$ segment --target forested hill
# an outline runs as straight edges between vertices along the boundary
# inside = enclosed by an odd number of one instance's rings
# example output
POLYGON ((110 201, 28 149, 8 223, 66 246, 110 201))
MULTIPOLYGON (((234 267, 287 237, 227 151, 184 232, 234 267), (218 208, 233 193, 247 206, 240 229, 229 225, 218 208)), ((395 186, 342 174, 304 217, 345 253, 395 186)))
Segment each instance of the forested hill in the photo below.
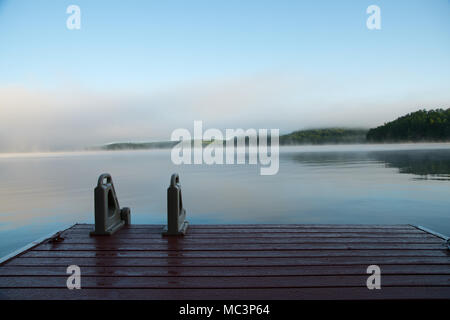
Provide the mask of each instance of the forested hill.
MULTIPOLYGON (((326 128, 322 129, 301 130, 280 136, 280 145, 327 144, 348 144, 372 142, 427 142, 450 141, 450 107, 449 109, 421 110, 406 115, 373 129, 326 128)), ((135 143, 131 142, 123 143, 114 143, 89 149, 113 150, 134 149, 164 149, 171 148, 180 142, 176 141, 162 141, 160 142, 151 142, 135 143)), ((203 146, 212 142, 210 141, 203 141, 203 146)))
POLYGON ((291 133, 284 135, 280 136, 280 145, 287 145, 310 144, 328 144, 361 143, 365 143, 366 137, 367 129, 357 129, 335 128, 327 128, 325 129, 316 129, 295 131, 291 133))
POLYGON ((438 109, 426 111, 427 110, 421 110, 406 115, 373 129, 370 129, 367 134, 367 142, 415 142, 450 141, 450 108, 448 109, 438 109))

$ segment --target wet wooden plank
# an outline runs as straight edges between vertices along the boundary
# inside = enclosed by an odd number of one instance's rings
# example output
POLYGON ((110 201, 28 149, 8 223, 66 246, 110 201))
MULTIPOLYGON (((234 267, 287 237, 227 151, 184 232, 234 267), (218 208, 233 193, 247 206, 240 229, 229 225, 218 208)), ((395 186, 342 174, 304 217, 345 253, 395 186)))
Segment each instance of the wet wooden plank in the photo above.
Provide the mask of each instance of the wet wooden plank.
MULTIPOLYGON (((241 277, 237 276, 233 277, 185 277, 181 276, 175 277, 130 277, 126 276, 106 277, 102 277, 82 276, 82 287, 86 289, 105 288, 105 289, 128 288, 145 289, 182 288, 203 288, 207 289, 212 288, 216 289, 227 288, 294 288, 335 287, 366 287, 367 275, 341 275, 337 276, 333 275, 321 276, 316 275, 314 276, 251 276, 241 277)), ((67 275, 50 277, 46 276, 20 277, 0 277, 0 289, 5 288, 66 288, 67 275)), ((441 287, 446 286, 450 286, 450 275, 384 275, 382 279, 383 287, 400 286, 436 286, 441 287)))
MULTIPOLYGON (((414 233, 400 234, 389 232, 391 233, 375 233, 377 232, 369 233, 352 232, 340 233, 332 233, 314 232, 312 233, 242 233, 230 235, 231 234, 214 234, 210 233, 206 234, 188 234, 187 240, 195 240, 208 241, 208 239, 289 239, 318 239, 322 238, 343 239, 349 239, 353 238, 362 239, 370 239, 374 238, 379 239, 387 238, 406 239, 425 238, 437 240, 437 237, 424 233, 414 233)), ((121 232, 117 234, 120 239, 163 239, 162 235, 159 233, 143 233, 121 232)), ((62 237, 66 237, 69 239, 86 239, 88 231, 78 232, 69 232, 71 231, 62 233, 62 237)))
MULTIPOLYGON (((254 267, 250 266, 240 267, 204 266, 191 267, 189 266, 170 266, 166 267, 150 266, 143 267, 135 266, 129 266, 125 267, 117 266, 110 266, 106 267, 96 266, 82 266, 82 274, 88 276, 128 276, 132 277, 141 276, 161 276, 168 277, 189 276, 204 277, 219 276, 273 276, 282 275, 286 276, 309 275, 366 275, 367 265, 356 265, 334 266, 326 265, 324 266, 284 266, 280 268, 276 266, 254 267)), ((450 264, 446 264, 430 265, 431 264, 419 265, 410 264, 402 265, 386 265, 380 264, 383 274, 424 275, 431 274, 450 275, 450 264)), ((66 275, 67 266, 4 266, 0 268, 0 276, 59 276, 66 275)))
POLYGON ((290 257, 278 257, 269 259, 262 257, 242 258, 197 258, 183 257, 183 258, 167 256, 163 258, 140 258, 118 259, 114 257, 105 257, 100 259, 94 258, 25 258, 19 257, 6 263, 6 265, 11 266, 17 265, 24 266, 29 265, 68 266, 74 264, 81 266, 161 266, 165 267, 177 265, 180 266, 220 266, 224 267, 237 266, 276 266, 281 267, 289 265, 294 266, 347 265, 364 264, 368 266, 374 264, 449 264, 449 257, 383 257, 355 257, 350 259, 349 257, 304 257, 300 258, 290 257))
MULTIPOLYGON (((421 234, 424 233, 415 228, 401 229, 374 229, 368 228, 364 229, 362 228, 358 229, 348 228, 254 228, 218 229, 206 229, 189 228, 188 230, 189 235, 205 234, 213 235, 220 234, 234 235, 232 234, 262 234, 266 233, 279 234, 297 234, 299 235, 304 234, 327 233, 339 233, 343 234, 350 233, 363 233, 399 234, 421 234)), ((130 228, 125 228, 117 232, 119 234, 149 234, 147 233, 156 234, 161 234, 163 227, 153 228, 149 229, 141 228, 136 229, 130 228)), ((87 234, 93 229, 77 229, 69 231, 75 234, 87 234)))
MULTIPOLYGON (((275 229, 347 229, 385 229, 389 230, 393 229, 397 230, 402 229, 414 230, 418 229, 408 224, 392 225, 385 225, 349 224, 229 224, 225 225, 209 224, 197 224, 189 226, 191 230, 203 229, 214 229, 212 230, 221 229, 266 229, 270 228, 275 229)), ((127 226, 128 229, 136 230, 140 229, 157 230, 164 227, 164 225, 142 225, 136 224, 127 226)), ((93 228, 93 225, 89 224, 76 224, 71 229, 75 230, 80 229, 85 230, 89 230, 93 228)))
MULTIPOLYGON (((272 239, 268 238, 245 239, 239 238, 228 238, 214 239, 214 244, 219 245, 240 244, 244 245, 249 243, 254 244, 263 244, 267 245, 276 244, 300 244, 311 243, 316 244, 339 243, 375 243, 379 244, 394 243, 398 244, 402 243, 415 244, 441 244, 442 240, 432 237, 423 236, 425 237, 407 238, 397 238, 393 237, 387 238, 368 238, 364 239, 358 238, 279 238, 272 239)), ((113 245, 134 244, 161 245, 197 245, 195 244, 205 245, 205 239, 194 239, 190 238, 172 239, 163 238, 149 239, 133 239, 111 238, 78 237, 74 238, 66 236, 60 245, 79 244, 93 244, 97 245, 102 244, 113 245)))
POLYGON ((311 299, 316 300, 320 299, 325 300, 396 299, 441 299, 450 297, 450 287, 385 287, 380 290, 370 290, 361 287, 349 288, 260 288, 247 289, 245 288, 231 289, 120 289, 113 290, 97 289, 70 290, 64 289, 0 289, 0 299, 32 299, 36 300, 61 299, 67 300, 74 299, 78 300, 83 299, 118 300, 135 299, 176 300, 291 300, 311 299))
POLYGON ((120 243, 116 244, 112 243, 72 244, 66 244, 63 242, 55 244, 43 244, 33 250, 74 250, 97 251, 105 250, 126 251, 147 251, 151 250, 160 251, 175 251, 179 250, 186 251, 190 250, 215 251, 230 251, 237 250, 241 251, 245 250, 249 251, 254 250, 331 250, 364 250, 430 250, 445 249, 444 243, 439 244, 431 243, 357 243, 310 243, 288 244, 255 244, 251 243, 245 244, 235 244, 197 243, 193 244, 189 243, 181 243, 175 242, 163 244, 148 244, 120 243))
POLYGON ((72 251, 66 250, 62 251, 50 250, 43 251, 37 250, 33 250, 21 255, 21 258, 73 258, 77 257, 82 258, 96 258, 98 259, 110 257, 127 259, 130 258, 156 258, 173 257, 220 258, 245 257, 263 257, 267 258, 278 257, 333 257, 337 256, 344 257, 397 257, 401 256, 418 257, 428 256, 437 257, 448 257, 448 250, 423 250, 419 252, 416 250, 324 250, 296 250, 274 251, 269 250, 247 251, 176 251, 167 253, 166 251, 72 251))

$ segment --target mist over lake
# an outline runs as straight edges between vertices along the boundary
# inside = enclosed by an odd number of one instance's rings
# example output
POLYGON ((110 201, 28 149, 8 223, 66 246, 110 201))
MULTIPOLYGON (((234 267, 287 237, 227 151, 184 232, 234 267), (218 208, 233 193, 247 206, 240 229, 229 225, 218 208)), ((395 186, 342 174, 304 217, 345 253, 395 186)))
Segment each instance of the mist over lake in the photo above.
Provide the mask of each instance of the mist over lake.
POLYGON ((172 172, 179 172, 188 221, 195 224, 277 223, 328 224, 411 224, 422 225, 446 235, 450 235, 450 144, 405 144, 401 145, 349 145, 280 147, 280 170, 275 176, 261 176, 257 165, 173 165, 170 159, 170 150, 26 154, 4 154, 0 156, 0 257, 44 235, 75 223, 94 223, 94 206, 93 191, 99 175, 105 171, 112 174, 120 205, 131 207, 132 223, 166 224, 166 192, 172 172))

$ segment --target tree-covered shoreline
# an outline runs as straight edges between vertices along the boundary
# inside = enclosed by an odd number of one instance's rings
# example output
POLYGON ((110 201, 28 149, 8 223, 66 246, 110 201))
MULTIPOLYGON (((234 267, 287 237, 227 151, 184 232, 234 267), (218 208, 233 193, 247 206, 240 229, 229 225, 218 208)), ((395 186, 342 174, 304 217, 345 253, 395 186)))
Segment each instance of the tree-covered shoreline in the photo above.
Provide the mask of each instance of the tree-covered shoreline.
MULTIPOLYGON (((383 125, 372 129, 354 128, 327 128, 300 130, 289 133, 280 136, 280 145, 312 145, 337 144, 389 143, 402 142, 443 142, 450 141, 450 109, 445 109, 421 110, 407 114, 383 125)), ((110 150, 163 149, 171 148, 179 142, 175 141, 161 141, 159 142, 146 142, 136 143, 132 142, 118 143, 113 143, 101 146, 93 149, 110 150)), ((212 142, 210 141, 203 141, 204 146, 212 142)))
POLYGON ((366 137, 368 142, 439 142, 450 141, 450 108, 448 109, 436 109, 428 111, 424 109, 405 115, 383 125, 369 130, 366 137))
POLYGON ((332 128, 325 128, 323 129, 318 129, 300 130, 284 135, 280 135, 280 145, 295 145, 314 144, 312 145, 321 144, 349 144, 364 143, 366 140, 367 129, 332 128))

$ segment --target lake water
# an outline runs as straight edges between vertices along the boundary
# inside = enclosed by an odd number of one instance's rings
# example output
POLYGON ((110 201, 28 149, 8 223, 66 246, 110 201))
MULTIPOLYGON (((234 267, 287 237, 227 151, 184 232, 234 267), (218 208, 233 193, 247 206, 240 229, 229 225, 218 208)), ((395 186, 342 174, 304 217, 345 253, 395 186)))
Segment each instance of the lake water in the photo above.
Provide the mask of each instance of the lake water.
POLYGON ((261 176, 257 165, 173 165, 170 159, 170 150, 30 154, 0 154, 0 257, 40 237, 78 222, 93 223, 93 191, 100 173, 109 172, 113 177, 120 204, 131 208, 133 224, 152 223, 164 224, 166 220, 166 192, 172 172, 179 172, 188 219, 192 223, 300 223, 353 224, 411 224, 422 225, 450 236, 450 144, 404 144, 397 145, 306 146, 281 148, 279 174, 272 176, 261 176))

